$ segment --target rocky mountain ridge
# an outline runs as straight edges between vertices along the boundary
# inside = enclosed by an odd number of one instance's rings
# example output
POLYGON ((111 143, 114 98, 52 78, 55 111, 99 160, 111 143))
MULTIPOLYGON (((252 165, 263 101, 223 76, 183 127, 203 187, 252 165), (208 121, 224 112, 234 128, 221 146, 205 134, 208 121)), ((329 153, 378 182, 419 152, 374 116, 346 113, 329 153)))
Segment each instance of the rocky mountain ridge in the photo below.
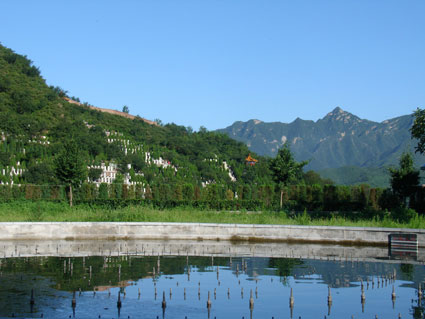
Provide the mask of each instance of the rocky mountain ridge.
MULTIPOLYGON (((245 122, 239 121, 224 129, 218 130, 239 141, 243 142, 253 151, 262 155, 275 156, 279 148, 285 143, 289 144, 297 160, 310 160, 308 169, 320 170, 347 166, 370 167, 380 167, 392 165, 397 165, 399 157, 403 151, 414 151, 415 141, 411 137, 409 130, 413 123, 413 115, 407 115, 387 120, 380 123, 361 118, 338 107, 317 121, 297 119, 290 123, 273 122, 267 123, 256 119, 245 122)), ((425 157, 415 154, 416 165, 425 164, 425 157)))

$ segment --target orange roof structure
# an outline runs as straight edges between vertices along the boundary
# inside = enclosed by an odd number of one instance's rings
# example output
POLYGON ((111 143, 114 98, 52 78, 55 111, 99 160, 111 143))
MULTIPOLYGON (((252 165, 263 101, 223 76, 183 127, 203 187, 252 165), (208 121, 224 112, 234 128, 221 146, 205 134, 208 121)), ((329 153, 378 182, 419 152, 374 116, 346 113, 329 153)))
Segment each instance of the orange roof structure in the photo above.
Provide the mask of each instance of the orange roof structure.
POLYGON ((248 163, 246 164, 254 165, 259 161, 255 159, 249 154, 247 158, 244 160, 248 163))

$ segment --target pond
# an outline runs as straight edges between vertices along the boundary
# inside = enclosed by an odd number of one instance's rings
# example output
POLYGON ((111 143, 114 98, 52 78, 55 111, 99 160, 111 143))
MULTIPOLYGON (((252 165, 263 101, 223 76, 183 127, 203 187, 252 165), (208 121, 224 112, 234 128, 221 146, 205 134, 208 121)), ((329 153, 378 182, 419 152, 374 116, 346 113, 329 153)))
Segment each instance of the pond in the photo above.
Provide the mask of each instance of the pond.
POLYGON ((422 261, 417 258, 402 261, 390 259, 385 248, 274 244, 242 244, 223 242, 113 242, 11 242, 3 243, 3 256, 0 260, 0 317, 50 318, 268 318, 423 318, 425 303, 418 293, 418 287, 424 279, 425 269, 422 261))

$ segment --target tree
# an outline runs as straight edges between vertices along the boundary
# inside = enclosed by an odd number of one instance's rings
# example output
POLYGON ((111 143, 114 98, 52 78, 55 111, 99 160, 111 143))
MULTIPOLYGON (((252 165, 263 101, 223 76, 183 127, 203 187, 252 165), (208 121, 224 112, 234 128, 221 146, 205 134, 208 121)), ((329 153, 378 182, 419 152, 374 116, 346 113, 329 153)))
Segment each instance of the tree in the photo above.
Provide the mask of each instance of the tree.
POLYGON ((4 166, 8 166, 10 163, 11 154, 7 152, 3 151, 0 150, 0 165, 4 166))
POLYGON ((122 113, 123 112, 128 114, 129 112, 129 107, 126 105, 124 105, 122 109, 122 113))
POLYGON ((201 133, 205 134, 209 131, 205 128, 207 127, 201 126, 200 127, 198 132, 201 133))
POLYGON ((40 185, 41 184, 53 184, 57 182, 55 179, 54 173, 52 167, 47 163, 42 163, 38 164, 32 165, 24 172, 23 177, 27 183, 36 184, 40 185))
POLYGON ((67 96, 68 91, 65 90, 58 86, 54 87, 55 86, 50 86, 50 87, 58 96, 62 98, 67 96))
POLYGON ((85 154, 82 153, 77 143, 73 140, 69 140, 63 144, 62 149, 54 161, 55 167, 55 173, 57 178, 62 182, 67 185, 69 190, 70 207, 73 203, 72 194, 72 187, 78 187, 84 181, 87 176, 87 169, 84 158, 85 158, 85 154))
POLYGON ((283 188, 299 180, 302 176, 303 168, 309 161, 296 162, 290 149, 288 144, 284 144, 284 145, 278 152, 277 156, 273 159, 272 159, 270 168, 273 174, 273 178, 279 184, 281 191, 280 202, 280 206, 282 209, 283 199, 283 188))
POLYGON ((137 154, 130 154, 127 159, 128 161, 128 163, 130 163, 132 168, 137 172, 139 172, 143 170, 146 166, 146 164, 144 160, 141 155, 137 154))
POLYGON ((414 194, 419 183, 419 171, 415 170, 413 164, 413 158, 411 154, 406 152, 402 154, 399 164, 399 168, 390 168, 389 170, 391 177, 390 182, 392 189, 394 195, 396 195, 404 206, 407 206, 407 200, 410 196, 414 194))
POLYGON ((99 179, 102 174, 103 170, 100 168, 90 168, 88 171, 88 176, 89 180, 93 182, 99 179))
POLYGON ((414 116, 415 118, 414 123, 411 129, 411 134, 412 138, 414 138, 418 139, 418 144, 416 148, 416 152, 423 154, 425 153, 425 110, 423 110, 419 108, 416 108, 418 109, 414 112, 414 116))

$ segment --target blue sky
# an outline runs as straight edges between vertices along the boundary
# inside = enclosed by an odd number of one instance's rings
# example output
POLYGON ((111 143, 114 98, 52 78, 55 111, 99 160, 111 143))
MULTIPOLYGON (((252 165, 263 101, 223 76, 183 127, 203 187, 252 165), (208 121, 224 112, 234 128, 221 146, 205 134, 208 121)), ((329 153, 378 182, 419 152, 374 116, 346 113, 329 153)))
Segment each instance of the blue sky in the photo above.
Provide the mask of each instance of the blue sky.
POLYGON ((128 105, 131 113, 153 120, 159 118, 165 123, 172 122, 197 129, 202 125, 211 130, 225 127, 238 120, 259 119, 265 121, 290 122, 297 118, 316 120, 338 106, 363 118, 378 121, 410 113, 418 107, 425 107, 425 0, 349 0, 339 1, 305 0, 295 1, 273 0, 179 0, 63 1, 1 0, 0 5, 0 42, 18 53, 27 55, 41 71, 48 84, 62 87, 71 95, 96 106, 121 110, 123 105, 128 105))

